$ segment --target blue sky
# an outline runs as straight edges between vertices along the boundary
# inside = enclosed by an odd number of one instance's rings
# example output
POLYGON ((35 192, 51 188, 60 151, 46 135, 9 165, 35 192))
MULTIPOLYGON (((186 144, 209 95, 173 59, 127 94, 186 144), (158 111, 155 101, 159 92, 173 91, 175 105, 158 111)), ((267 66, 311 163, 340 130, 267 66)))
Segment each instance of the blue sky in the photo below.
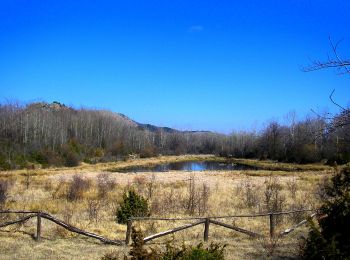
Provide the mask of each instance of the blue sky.
POLYGON ((350 58, 350 1, 204 1, 154 1, 104 1, 2 0, 0 4, 0 100, 18 100, 24 102, 43 100, 50 102, 59 101, 68 105, 107 109, 123 113, 140 122, 193 130, 205 129, 228 133, 234 129, 248 129, 273 119, 282 119, 284 114, 294 109, 300 119, 314 109, 320 111, 335 110, 328 98, 331 91, 336 88, 334 98, 341 104, 348 105, 350 76, 340 76, 334 71, 301 72, 301 67, 308 64, 310 58, 325 60, 331 52, 328 36, 332 37, 335 41, 343 39, 338 51, 346 58, 350 58))

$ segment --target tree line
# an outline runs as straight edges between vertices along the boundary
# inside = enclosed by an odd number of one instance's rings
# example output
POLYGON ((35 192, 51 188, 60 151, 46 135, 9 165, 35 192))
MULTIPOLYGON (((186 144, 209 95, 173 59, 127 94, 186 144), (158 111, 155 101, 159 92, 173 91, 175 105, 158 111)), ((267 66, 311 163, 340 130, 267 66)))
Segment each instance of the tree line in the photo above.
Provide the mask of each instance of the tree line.
POLYGON ((238 131, 228 135, 210 132, 180 131, 167 128, 145 128, 133 121, 110 111, 68 107, 57 102, 50 104, 43 102, 33 103, 25 105, 13 102, 0 103, 0 169, 12 169, 24 167, 34 164, 40 164, 44 166, 76 166, 82 161, 90 163, 119 160, 125 158, 131 154, 137 154, 143 157, 149 157, 161 154, 165 155, 194 154, 214 154, 231 157, 269 159, 290 162, 305 163, 321 161, 344 163, 350 161, 350 150, 347 144, 350 139, 349 134, 349 124, 329 131, 329 124, 339 121, 341 113, 330 122, 321 117, 309 117, 299 121, 295 120, 295 114, 290 113, 288 117, 288 123, 281 124, 276 121, 270 122, 260 131, 238 131))

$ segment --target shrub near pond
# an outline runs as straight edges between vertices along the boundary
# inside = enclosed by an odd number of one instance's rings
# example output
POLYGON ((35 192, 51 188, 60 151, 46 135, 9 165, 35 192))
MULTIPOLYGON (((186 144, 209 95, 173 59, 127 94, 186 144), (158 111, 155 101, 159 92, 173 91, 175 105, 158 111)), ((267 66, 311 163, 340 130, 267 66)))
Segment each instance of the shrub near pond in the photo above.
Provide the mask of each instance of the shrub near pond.
POLYGON ((148 201, 140 195, 135 192, 135 191, 131 189, 123 194, 123 201, 120 206, 116 213, 117 221, 117 222, 121 224, 125 224, 130 217, 146 217, 150 215, 149 210, 148 201))
MULTIPOLYGON (((224 260, 225 249, 226 245, 211 243, 208 247, 204 247, 202 243, 198 244, 197 246, 185 245, 179 247, 168 242, 164 251, 159 248, 155 247, 145 247, 144 236, 143 232, 134 228, 132 230, 132 244, 128 256, 124 256, 124 260, 224 260)), ((100 260, 115 260, 120 259, 120 255, 115 251, 114 252, 110 252, 104 255, 100 260)))
POLYGON ((207 247, 204 247, 202 243, 201 243, 196 246, 184 246, 181 248, 173 247, 168 245, 166 250, 163 254, 161 259, 166 260, 176 260, 174 259, 181 260, 224 260, 224 250, 226 246, 218 244, 212 243, 207 247))
POLYGON ((318 225, 310 220, 310 227, 309 236, 303 248, 302 257, 305 259, 350 259, 350 234, 348 230, 348 226, 350 222, 350 166, 347 166, 333 176, 330 183, 326 183, 324 189, 324 203, 319 211, 321 216, 318 220, 318 225))

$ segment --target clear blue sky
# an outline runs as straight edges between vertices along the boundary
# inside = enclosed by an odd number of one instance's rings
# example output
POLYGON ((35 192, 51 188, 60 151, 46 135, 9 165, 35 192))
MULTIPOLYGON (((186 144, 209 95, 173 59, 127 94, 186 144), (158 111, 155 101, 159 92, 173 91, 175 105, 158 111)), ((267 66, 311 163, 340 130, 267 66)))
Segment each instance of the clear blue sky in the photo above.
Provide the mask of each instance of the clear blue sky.
POLYGON ((290 110, 295 110, 299 117, 305 116, 312 108, 322 112, 325 108, 334 109, 327 96, 335 88, 335 97, 342 105, 348 105, 350 76, 340 76, 333 71, 302 72, 300 67, 309 63, 309 58, 325 59, 331 51, 328 39, 329 35, 335 40, 344 39, 339 48, 339 53, 350 59, 350 0, 316 1, 295 0, 287 1, 195 1, 191 0, 163 1, 150 0, 144 1, 99 1, 0 0, 0 100, 13 99, 25 102, 41 100, 51 102, 56 100, 68 105, 108 109, 123 113, 140 122, 193 130, 204 129, 223 132, 250 127, 268 120, 280 118, 290 110))

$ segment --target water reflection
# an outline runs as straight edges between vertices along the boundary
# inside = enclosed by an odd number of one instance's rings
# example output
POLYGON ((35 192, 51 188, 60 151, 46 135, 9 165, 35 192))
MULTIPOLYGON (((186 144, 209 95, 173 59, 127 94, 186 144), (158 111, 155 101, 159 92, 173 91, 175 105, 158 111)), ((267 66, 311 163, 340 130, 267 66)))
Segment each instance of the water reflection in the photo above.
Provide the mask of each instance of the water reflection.
POLYGON ((118 172, 156 172, 179 171, 198 171, 213 170, 211 171, 218 170, 248 170, 257 169, 254 167, 245 165, 229 163, 225 163, 213 161, 188 161, 186 162, 180 162, 166 163, 150 166, 133 166, 122 169, 115 170, 118 172))

